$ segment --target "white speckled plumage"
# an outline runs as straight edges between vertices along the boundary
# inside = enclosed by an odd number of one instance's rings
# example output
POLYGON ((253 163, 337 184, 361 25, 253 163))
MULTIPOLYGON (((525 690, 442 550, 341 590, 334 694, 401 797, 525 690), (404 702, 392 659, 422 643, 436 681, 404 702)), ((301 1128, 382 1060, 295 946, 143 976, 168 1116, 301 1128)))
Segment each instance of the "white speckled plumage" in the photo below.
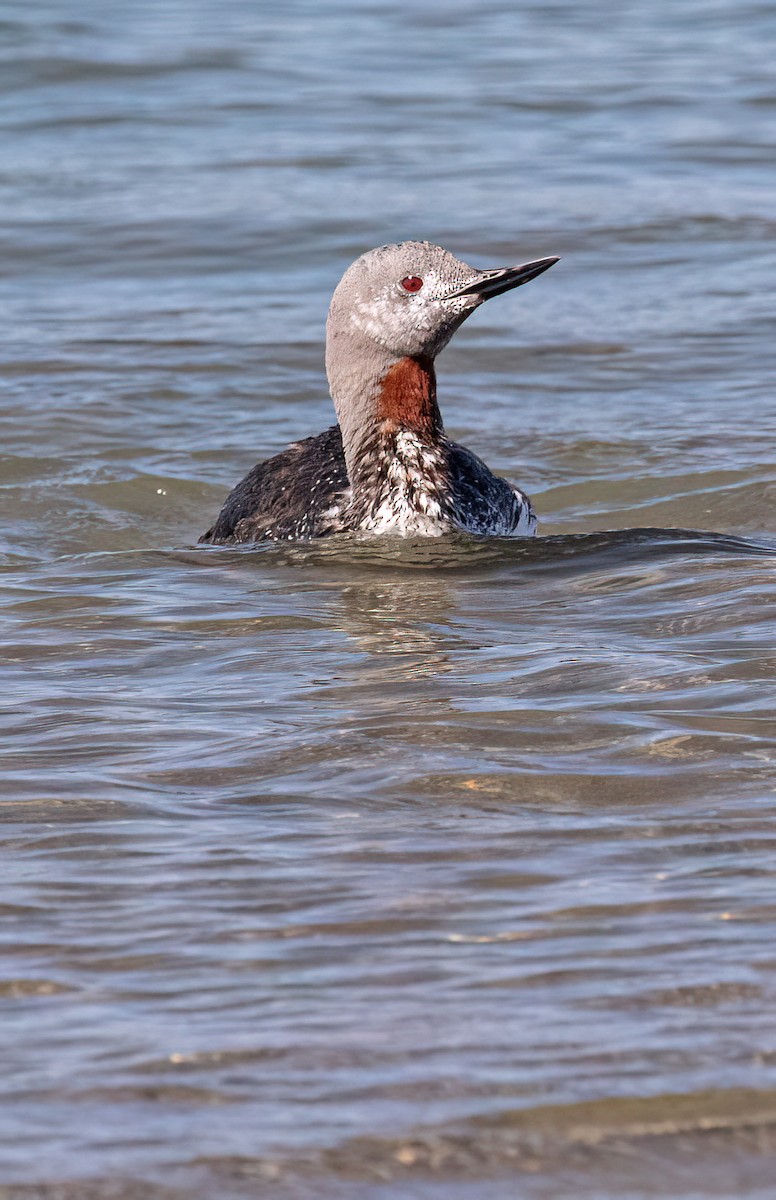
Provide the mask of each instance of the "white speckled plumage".
POLYGON ((348 269, 334 292, 327 321, 326 368, 339 424, 315 438, 307 438, 253 469, 229 496, 217 521, 200 541, 220 543, 304 539, 346 532, 365 535, 436 536, 456 530, 482 535, 531 536, 537 523, 527 496, 515 486, 493 475, 480 459, 445 436, 437 403, 433 361, 460 325, 485 300, 533 279, 558 260, 551 257, 511 268, 477 271, 440 247, 424 242, 407 242, 367 252, 348 269))

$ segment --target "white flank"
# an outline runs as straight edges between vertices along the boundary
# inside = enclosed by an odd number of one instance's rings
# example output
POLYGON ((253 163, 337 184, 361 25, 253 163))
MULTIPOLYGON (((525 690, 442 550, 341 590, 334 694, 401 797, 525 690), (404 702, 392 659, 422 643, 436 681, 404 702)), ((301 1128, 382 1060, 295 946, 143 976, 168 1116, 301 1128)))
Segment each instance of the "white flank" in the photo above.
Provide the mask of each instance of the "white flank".
POLYGON ((386 473, 389 489, 381 498, 373 511, 361 525, 362 530, 375 534, 393 533, 403 536, 439 536, 449 531, 450 523, 443 520, 438 487, 434 481, 442 476, 443 464, 438 454, 410 431, 401 431, 396 438, 395 451, 386 473))

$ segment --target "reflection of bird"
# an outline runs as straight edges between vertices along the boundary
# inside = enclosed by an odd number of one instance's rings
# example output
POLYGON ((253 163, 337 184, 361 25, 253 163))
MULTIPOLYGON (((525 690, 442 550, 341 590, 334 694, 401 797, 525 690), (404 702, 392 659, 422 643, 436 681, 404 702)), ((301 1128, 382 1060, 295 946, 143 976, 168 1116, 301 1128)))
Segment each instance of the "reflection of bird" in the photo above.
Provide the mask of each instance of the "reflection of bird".
POLYGON ((305 439, 252 470, 228 498, 214 526, 200 540, 215 543, 294 540, 350 531, 432 537, 454 530, 496 535, 532 535, 536 521, 527 495, 494 474, 473 453, 445 437, 436 397, 434 360, 466 318, 486 300, 534 279, 558 260, 553 256, 518 266, 480 271, 467 265, 442 248, 428 243, 407 242, 370 251, 351 265, 334 292, 327 325, 326 367, 339 424, 317 436, 305 439))
POLYGON ((458 630, 451 627, 457 600, 456 590, 441 573, 431 577, 425 572, 416 578, 393 572, 386 562, 386 578, 359 578, 358 583, 342 586, 334 619, 338 627, 366 653, 373 656, 371 664, 359 660, 357 668, 359 678, 364 679, 374 672, 375 683, 380 686, 380 672, 384 683, 408 684, 414 680, 436 677, 450 669, 450 656, 453 651, 471 647, 458 630), (390 669, 385 662, 387 656, 396 660, 390 669))

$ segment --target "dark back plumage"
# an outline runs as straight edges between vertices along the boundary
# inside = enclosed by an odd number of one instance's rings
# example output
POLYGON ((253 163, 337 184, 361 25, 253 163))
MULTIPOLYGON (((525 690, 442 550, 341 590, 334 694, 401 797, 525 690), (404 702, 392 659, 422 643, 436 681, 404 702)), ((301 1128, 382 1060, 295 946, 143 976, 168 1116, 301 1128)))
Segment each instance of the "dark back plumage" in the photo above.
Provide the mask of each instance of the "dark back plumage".
POLYGON ((325 516, 349 486, 339 427, 335 425, 318 435, 301 440, 267 461, 257 464, 229 495, 214 525, 199 539, 201 543, 235 544, 247 542, 293 540, 322 536, 333 531, 334 520, 325 516))

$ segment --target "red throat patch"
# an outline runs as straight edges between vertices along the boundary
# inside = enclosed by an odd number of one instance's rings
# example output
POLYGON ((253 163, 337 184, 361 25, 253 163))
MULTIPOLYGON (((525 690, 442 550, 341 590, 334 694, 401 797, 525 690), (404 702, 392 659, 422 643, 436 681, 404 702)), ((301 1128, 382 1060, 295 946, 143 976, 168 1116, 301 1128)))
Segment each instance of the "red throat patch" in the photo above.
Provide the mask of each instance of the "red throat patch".
POLYGON ((441 420, 436 400, 436 383, 433 359, 405 357, 396 362, 388 371, 381 382, 377 403, 377 418, 381 421, 389 421, 422 434, 431 435, 438 433, 441 428, 441 420))

